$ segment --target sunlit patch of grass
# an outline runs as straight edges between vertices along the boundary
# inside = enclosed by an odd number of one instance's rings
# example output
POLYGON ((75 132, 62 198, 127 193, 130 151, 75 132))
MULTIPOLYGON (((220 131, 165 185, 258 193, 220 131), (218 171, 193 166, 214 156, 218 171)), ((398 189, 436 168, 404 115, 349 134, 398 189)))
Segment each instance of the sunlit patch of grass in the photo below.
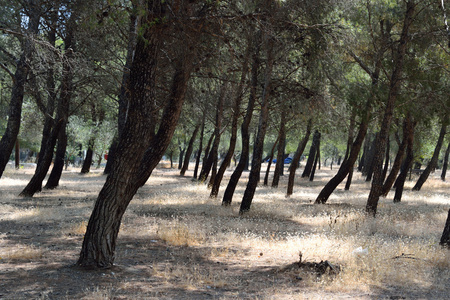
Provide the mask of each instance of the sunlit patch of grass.
POLYGON ((87 221, 83 220, 84 221, 77 222, 72 224, 65 230, 64 231, 65 234, 70 235, 84 235, 86 231, 87 225, 88 225, 87 221))
POLYGON ((42 258, 44 254, 44 250, 38 247, 32 245, 28 245, 20 244, 13 247, 9 246, 0 248, 0 259, 6 261, 26 261, 38 259, 42 258))
POLYGON ((114 292, 112 287, 98 287, 98 286, 91 289, 86 289, 84 294, 86 295, 80 299, 87 300, 100 300, 113 299, 114 292))
POLYGON ((157 236, 162 240, 173 246, 194 246, 202 244, 205 239, 204 232, 197 230, 197 228, 183 223, 176 220, 162 224, 160 224, 157 230, 157 236))

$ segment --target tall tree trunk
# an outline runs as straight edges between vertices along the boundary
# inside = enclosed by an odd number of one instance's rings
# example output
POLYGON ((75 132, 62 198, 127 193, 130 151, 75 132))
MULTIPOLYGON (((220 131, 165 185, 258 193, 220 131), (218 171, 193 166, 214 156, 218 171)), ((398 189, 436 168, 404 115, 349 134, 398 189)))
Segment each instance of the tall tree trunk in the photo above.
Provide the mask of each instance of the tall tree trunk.
POLYGON ((192 156, 193 146, 193 145, 201 125, 201 123, 198 123, 195 128, 189 141, 185 156, 184 160, 183 165, 180 172, 180 176, 184 176, 185 172, 188 170, 191 154, 192 156))
POLYGON ((277 150, 277 159, 275 168, 274 175, 272 182, 272 188, 277 188, 279 183, 280 175, 281 177, 284 166, 284 153, 286 141, 286 109, 283 107, 280 120, 279 139, 277 150))
POLYGON ((444 230, 440 240, 440 245, 450 248, 450 208, 449 210, 445 226, 444 225, 444 230))
MULTIPOLYGON (((127 119, 120 139, 113 170, 107 178, 105 184, 98 197, 87 227, 79 259, 77 265, 84 267, 110 268, 113 264, 115 255, 115 248, 122 217, 128 205, 136 192, 147 180, 165 152, 171 140, 180 115, 193 63, 192 59, 193 53, 188 49, 195 49, 195 35, 187 35, 190 39, 183 38, 186 51, 181 51, 176 59, 170 95, 166 103, 156 135, 154 131, 155 126, 148 122, 155 109, 152 104, 156 93, 157 60, 167 27, 172 22, 155 22, 155 19, 159 20, 172 17, 165 12, 169 11, 161 1, 149 1, 148 6, 149 10, 143 21, 143 34, 138 39, 130 76, 130 99, 127 119), (149 27, 144 24, 155 24, 149 27)), ((181 11, 190 12, 192 3, 186 4, 186 10, 180 7, 181 11)))
POLYGON ((321 136, 320 132, 316 131, 317 132, 317 136, 316 137, 316 132, 313 137, 313 142, 314 144, 314 139, 316 139, 315 143, 316 147, 316 152, 314 155, 315 157, 314 162, 310 175, 309 180, 312 181, 314 180, 314 177, 318 162, 320 159, 320 140, 321 136))
MULTIPOLYGON (((210 154, 210 149, 214 139, 215 134, 214 130, 208 141, 207 145, 205 149, 204 154, 202 161, 202 167, 199 176, 199 181, 204 176, 206 165, 207 167, 207 162, 209 158, 210 154)), ((206 176, 207 178, 208 174, 206 174, 206 176)), ((207 172, 209 173, 209 171, 207 172)), ((206 181, 206 177, 205 179, 206 181)))
POLYGON ((15 169, 19 169, 20 165, 20 143, 18 138, 17 137, 15 144, 15 169))
POLYGON ((217 104, 214 133, 214 141, 209 155, 205 165, 202 169, 203 173, 200 174, 200 182, 206 182, 208 175, 212 168, 214 164, 217 166, 218 149, 220 141, 221 129, 222 125, 223 111, 224 102, 228 85, 229 84, 223 84, 220 90, 219 98, 217 104))
POLYGON ((422 173, 412 190, 415 191, 419 191, 428 178, 430 174, 436 167, 438 160, 439 154, 443 144, 444 139, 446 132, 447 125, 449 117, 447 115, 443 120, 438 140, 432 157, 429 163, 425 169, 422 173))
POLYGON ((389 166, 390 157, 390 138, 388 134, 386 146, 385 160, 385 164, 382 173, 382 177, 383 183, 386 177, 389 166))
POLYGON ((411 121, 411 117, 409 113, 404 121, 403 128, 403 138, 401 142, 392 166, 391 171, 384 183, 382 190, 382 196, 386 197, 391 189, 400 170, 401 164, 403 160, 404 155, 407 143, 408 130, 409 132, 411 125, 412 127, 411 121))
POLYGON ((22 108, 24 93, 24 88, 30 69, 33 53, 32 36, 37 34, 38 32, 40 13, 40 6, 38 1, 29 1, 30 6, 29 9, 30 14, 28 20, 28 24, 24 41, 22 44, 22 53, 16 67, 13 80, 13 84, 11 92, 11 99, 9 105, 8 119, 5 131, 0 141, 0 178, 1 178, 15 144, 20 129, 22 108))
POLYGON ((295 153, 290 165, 288 183, 286 197, 290 197, 291 194, 292 196, 293 190, 296 170, 298 168, 301 156, 302 155, 307 143, 309 139, 312 128, 312 119, 309 119, 307 124, 305 136, 299 142, 295 153))
POLYGON ((198 171, 201 157, 203 146, 204 131, 205 127, 205 123, 206 109, 203 113, 201 134, 200 135, 200 139, 199 146, 196 157, 196 161, 194 170, 193 177, 195 179, 197 179, 198 171))
POLYGON ((234 153, 237 140, 238 118, 239 120, 241 102, 242 102, 244 86, 247 78, 247 73, 248 67, 251 51, 251 44, 250 40, 249 40, 243 62, 241 76, 236 92, 234 96, 233 109, 233 113, 231 129, 230 145, 228 150, 216 175, 211 190, 210 197, 215 198, 217 197, 220 187, 220 185, 227 167, 229 166, 234 153))
POLYGON ((311 173, 312 169, 315 159, 317 152, 317 144, 320 139, 320 134, 318 130, 316 130, 313 136, 313 138, 310 149, 309 154, 306 165, 301 177, 309 177, 311 173))
POLYGON ((380 130, 374 161, 374 176, 366 207, 366 212, 374 216, 376 215, 379 198, 382 192, 383 183, 382 170, 382 165, 387 137, 389 132, 395 104, 401 85, 405 53, 407 48, 409 28, 414 19, 415 4, 413 0, 409 0, 406 4, 406 11, 399 43, 394 60, 394 67, 390 81, 389 95, 388 96, 384 115, 380 130))
POLYGON ((395 182, 395 188, 396 188, 394 197, 393 202, 397 203, 401 201, 405 181, 407 177, 408 172, 412 165, 414 157, 413 152, 414 134, 414 130, 417 122, 410 121, 407 130, 405 134, 406 138, 406 156, 401 169, 400 173, 397 178, 395 182))
POLYGON ((441 177, 442 181, 445 181, 446 177, 447 167, 448 169, 448 163, 450 152, 450 141, 447 148, 447 149, 444 155, 444 160, 442 170, 441 177))
POLYGON ((260 179, 261 162, 262 158, 264 141, 268 123, 269 103, 272 80, 272 74, 274 62, 274 41, 271 37, 267 37, 267 61, 266 66, 264 87, 261 102, 261 108, 259 120, 258 131, 255 142, 251 169, 248 181, 240 207, 240 215, 250 210, 251 205, 256 189, 258 183, 260 179))
POLYGON ((249 154, 250 150, 250 134, 249 129, 251 120, 253 115, 254 107, 256 100, 256 96, 258 81, 258 71, 260 64, 260 46, 261 32, 258 32, 251 41, 252 64, 251 71, 251 82, 249 99, 247 105, 246 111, 241 128, 242 149, 238 165, 237 166, 231 176, 223 196, 222 205, 227 206, 231 205, 233 196, 238 183, 243 171, 245 170, 248 165, 249 154))
MULTIPOLYGON (((353 141, 354 137, 354 133, 356 117, 356 110, 354 109, 353 108, 350 118, 348 135, 346 151, 344 158, 344 162, 348 159, 353 141)), ((352 182, 354 167, 354 163, 350 168, 344 190, 349 190, 352 182)))
POLYGON ((86 153, 85 159, 84 159, 82 167, 80 172, 83 174, 86 174, 90 172, 90 168, 92 164, 93 158, 93 151, 95 144, 95 138, 93 137, 92 136, 88 142, 88 147, 86 153))
POLYGON ((274 143, 271 149, 271 151, 269 155, 267 168, 266 169, 265 175, 263 183, 264 186, 268 186, 268 181, 270 173, 271 166, 273 161, 275 149, 277 144, 278 144, 279 139, 279 135, 274 143))
POLYGON ((132 8, 130 11, 128 30, 128 35, 127 54, 124 67, 123 65, 122 80, 120 90, 118 98, 118 127, 117 136, 115 136, 110 147, 108 154, 108 159, 105 167, 104 174, 109 174, 112 168, 112 166, 115 160, 115 156, 117 144, 127 118, 128 107, 128 103, 130 95, 129 92, 130 70, 133 61, 133 57, 136 44, 137 35, 136 31, 137 21, 137 17, 136 13, 137 9, 136 2, 132 1, 132 8))
POLYGON ((29 183, 26 186, 19 195, 23 197, 32 197, 36 192, 40 192, 42 189, 42 183, 46 176, 51 164, 54 150, 60 131, 65 128, 68 121, 69 105, 73 90, 73 72, 71 62, 74 54, 72 49, 75 48, 74 32, 76 29, 76 22, 77 14, 73 11, 66 28, 66 34, 64 39, 65 51, 64 56, 65 56, 62 73, 61 90, 58 101, 56 117, 56 121, 51 130, 50 135, 45 144, 41 145, 43 153, 42 157, 40 156, 35 172, 29 183))
POLYGON ((365 181, 369 183, 372 179, 375 165, 375 154, 377 146, 378 139, 379 137, 379 133, 376 133, 373 140, 366 157, 365 168, 366 177, 365 181))

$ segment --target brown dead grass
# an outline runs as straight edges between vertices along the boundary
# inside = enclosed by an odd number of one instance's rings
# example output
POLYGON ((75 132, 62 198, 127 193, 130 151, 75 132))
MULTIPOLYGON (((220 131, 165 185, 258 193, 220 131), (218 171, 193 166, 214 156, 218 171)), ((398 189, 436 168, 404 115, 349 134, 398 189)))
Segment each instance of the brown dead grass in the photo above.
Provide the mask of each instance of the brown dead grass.
POLYGON ((63 174, 61 185, 57 190, 43 192, 30 199, 16 197, 32 175, 31 170, 7 171, 0 183, 0 299, 331 299, 335 298, 376 299, 409 299, 414 298, 447 299, 450 285, 450 252, 438 245, 449 206, 450 184, 439 180, 438 174, 433 175, 420 192, 409 191, 414 182, 407 182, 402 203, 393 204, 390 197, 380 200, 378 217, 374 219, 363 214, 370 185, 357 175, 350 192, 339 187, 326 205, 312 205, 321 188, 335 171, 324 169, 318 171, 314 183, 298 179, 294 195, 285 199, 286 175, 277 190, 260 186, 255 196, 251 212, 242 217, 238 215, 239 203, 245 187, 245 178, 237 189, 232 207, 221 207, 220 202, 224 187, 218 199, 210 199, 207 188, 186 177, 179 177, 176 170, 161 168, 156 170, 146 185, 140 189, 127 210, 121 227, 116 255, 116 268, 100 271, 84 271, 71 267, 76 261, 88 219, 96 197, 105 179, 100 171, 80 176, 76 169, 63 174), (325 274, 321 276, 297 267, 300 252, 303 261, 316 262, 326 260, 343 268, 339 275, 325 274), (354 252, 359 246, 366 250, 361 254, 354 252))

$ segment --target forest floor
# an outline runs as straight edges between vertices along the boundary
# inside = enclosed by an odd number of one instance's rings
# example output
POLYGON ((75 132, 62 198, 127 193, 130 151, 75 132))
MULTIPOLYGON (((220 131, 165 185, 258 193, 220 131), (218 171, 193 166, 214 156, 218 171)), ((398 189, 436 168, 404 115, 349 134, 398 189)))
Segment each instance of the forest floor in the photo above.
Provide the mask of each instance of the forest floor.
POLYGON ((221 207, 221 199, 225 186, 221 187, 218 199, 210 199, 207 187, 191 180, 189 171, 185 177, 178 176, 178 170, 158 168, 144 187, 139 190, 125 214, 119 235, 116 252, 115 267, 107 270, 85 271, 72 267, 78 257, 85 229, 97 195, 106 178, 99 169, 82 176, 77 169, 65 171, 58 189, 44 191, 31 198, 21 198, 17 196, 32 176, 33 170, 7 170, 0 180, 0 299, 448 299, 450 294, 450 251, 438 245, 444 226, 450 202, 450 183, 439 180, 439 170, 427 181, 420 192, 412 192, 413 181, 407 181, 402 203, 392 204, 392 194, 380 200, 377 218, 365 216, 364 210, 370 186, 356 173, 350 192, 339 186, 326 205, 313 205, 320 190, 336 171, 325 168, 317 171, 314 183, 298 177, 292 197, 285 198, 287 176, 283 176, 278 189, 259 187, 254 198, 251 211, 242 217, 238 212, 246 181, 242 180, 237 190, 231 207, 221 207), (328 269, 312 268, 321 261, 329 261, 328 269))

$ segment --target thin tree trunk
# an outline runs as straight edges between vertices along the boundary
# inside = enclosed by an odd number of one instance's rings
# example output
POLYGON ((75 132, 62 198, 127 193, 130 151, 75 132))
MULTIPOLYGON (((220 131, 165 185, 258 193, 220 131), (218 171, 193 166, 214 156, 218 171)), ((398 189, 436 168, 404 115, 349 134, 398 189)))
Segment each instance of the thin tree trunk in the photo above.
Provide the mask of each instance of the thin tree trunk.
POLYGON ((242 148, 240 158, 238 164, 229 180, 228 184, 223 196, 222 205, 227 206, 231 205, 233 196, 238 183, 243 171, 245 170, 248 165, 249 154, 250 150, 250 134, 249 129, 251 120, 253 115, 254 107, 256 100, 256 95, 258 83, 258 71, 260 64, 260 47, 261 31, 254 36, 254 40, 251 40, 252 63, 251 72, 251 80, 250 93, 245 115, 241 127, 242 148))
MULTIPOLYGON (((356 117, 356 110, 354 109, 353 108, 350 118, 348 135, 346 151, 344 158, 344 162, 348 159, 353 141, 354 137, 354 133, 356 117)), ((354 163, 350 168, 344 190, 349 190, 352 182, 354 167, 354 163)))
POLYGON ((220 185, 227 167, 229 166, 234 153, 237 140, 238 121, 240 113, 240 108, 243 96, 244 85, 247 78, 247 72, 251 50, 251 43, 249 40, 247 47, 242 66, 242 71, 240 81, 237 87, 236 94, 234 95, 233 110, 233 115, 232 119, 231 132, 230 143, 229 148, 215 177, 214 182, 211 189, 210 197, 215 198, 217 197, 220 187, 220 185))
POLYGON ((445 226, 444 225, 444 230, 440 240, 440 245, 450 248, 450 208, 449 210, 445 226))
POLYGON ((279 183, 280 175, 281 177, 284 166, 284 152, 286 141, 286 113, 285 109, 283 109, 281 114, 280 123, 279 136, 279 140, 277 150, 277 159, 275 168, 274 172, 274 176, 272 182, 272 188, 277 188, 279 183))
POLYGON ((384 183, 382 190, 382 196, 386 197, 391 189, 400 170, 404 155, 407 143, 408 130, 409 132, 411 125, 412 127, 410 113, 404 121, 403 130, 403 138, 401 142, 392 166, 391 171, 384 183))
POLYGON ((395 104, 398 95, 401 87, 402 75, 405 54, 407 48, 409 27, 414 20, 415 5, 413 0, 411 0, 406 3, 406 9, 402 32, 400 38, 399 43, 394 60, 394 69, 390 81, 389 95, 388 96, 384 115, 380 130, 374 161, 374 176, 366 207, 366 212, 374 216, 376 215, 379 198, 382 192, 383 183, 382 170, 382 165, 387 137, 389 132, 395 104))
POLYGON ((263 146, 268 123, 269 103, 270 93, 272 82, 272 75, 274 60, 274 40, 269 37, 267 43, 267 58, 264 87, 261 102, 261 108, 257 135, 254 147, 251 170, 249 176, 249 178, 240 207, 240 215, 250 210, 251 205, 260 177, 261 163, 263 151, 263 146))
POLYGON ((429 163, 425 169, 422 173, 412 190, 415 191, 419 191, 428 178, 430 174, 436 167, 438 160, 439 154, 443 144, 444 139, 446 132, 447 125, 449 117, 447 116, 446 116, 443 121, 438 140, 432 157, 429 163))
POLYGON ((414 157, 413 152, 414 135, 414 131, 416 123, 411 120, 410 124, 409 124, 407 132, 405 133, 406 137, 406 146, 407 144, 406 152, 406 156, 401 169, 400 173, 397 178, 395 182, 395 188, 396 188, 394 197, 393 202, 397 203, 401 201, 405 181, 407 177, 409 171, 412 165, 414 157))
POLYGON ((379 133, 376 133, 373 140, 368 153, 366 157, 366 161, 365 166, 366 166, 365 170, 366 174, 366 178, 365 181, 369 183, 372 179, 375 165, 375 154, 377 146, 378 139, 379 137, 379 133))
POLYGON ((60 130, 58 137, 57 147, 55 155, 53 167, 51 171, 46 184, 44 188, 47 189, 55 189, 59 184, 59 180, 60 180, 65 163, 64 159, 65 159, 67 144, 67 135, 65 125, 60 130))
POLYGON ((313 165, 315 160, 315 156, 317 152, 317 138, 320 133, 316 130, 313 136, 313 139, 311 144, 309 153, 306 165, 305 166, 304 170, 301 176, 302 178, 310 176, 313 165))
POLYGON ((200 139, 199 146, 196 157, 196 161, 194 170, 193 177, 195 179, 197 179, 198 172, 201 156, 203 147, 203 143, 205 124, 205 117, 206 111, 203 112, 201 135, 200 133, 200 139))
POLYGON ((19 169, 20 165, 20 143, 18 138, 17 137, 15 144, 15 169, 19 169))
POLYGON ((317 131, 318 134, 313 137, 313 143, 315 138, 316 140, 315 142, 316 146, 316 150, 314 162, 310 175, 309 180, 312 181, 314 180, 314 177, 318 162, 320 159, 320 140, 321 136, 320 132, 317 131))
POLYGON ((385 163, 382 174, 382 177, 383 183, 386 177, 389 166, 390 157, 390 139, 389 134, 387 138, 386 148, 385 159, 385 163))
POLYGON ((5 131, 0 141, 0 178, 1 178, 13 149, 20 129, 22 108, 24 93, 24 87, 28 76, 33 55, 32 36, 38 33, 40 13, 40 7, 37 1, 30 1, 30 14, 28 20, 28 24, 23 44, 23 51, 17 64, 16 70, 14 74, 12 90, 11 91, 11 99, 9 105, 8 119, 5 131))
POLYGON ((289 170, 289 174, 287 190, 286 197, 290 197, 291 194, 292 196, 293 191, 296 169, 298 168, 301 156, 302 155, 307 143, 309 139, 312 128, 312 119, 309 119, 307 124, 306 131, 305 135, 302 140, 299 141, 297 148, 291 163, 289 170))
POLYGON ((264 186, 268 186, 268 180, 270 172, 270 170, 273 160, 275 150, 276 146, 277 145, 279 140, 279 135, 274 143, 271 149, 271 151, 269 155, 267 168, 266 169, 265 175, 263 183, 264 186))
POLYGON ((92 164, 93 158, 93 150, 95 143, 95 138, 93 137, 92 136, 88 142, 88 149, 87 149, 85 158, 82 165, 81 172, 82 174, 86 174, 90 172, 90 168, 92 164))
POLYGON ((445 181, 446 177, 447 167, 448 169, 448 163, 450 152, 450 141, 447 148, 447 149, 444 155, 444 160, 442 170, 441 177, 442 181, 445 181))
MULTIPOLYGON (((204 156, 202 160, 202 167, 199 176, 199 180, 204 176, 205 170, 206 165, 209 158, 211 145, 212 144, 214 139, 215 133, 213 132, 210 137, 208 141, 207 145, 204 152, 204 156)), ((208 175, 207 173, 206 177, 208 175)), ((206 181, 206 178, 205 179, 206 181)))
POLYGON ((180 172, 180 176, 184 176, 186 171, 187 171, 189 166, 190 158, 192 154, 193 149, 193 145, 201 125, 201 123, 198 123, 195 128, 189 141, 185 156, 183 165, 180 172))

